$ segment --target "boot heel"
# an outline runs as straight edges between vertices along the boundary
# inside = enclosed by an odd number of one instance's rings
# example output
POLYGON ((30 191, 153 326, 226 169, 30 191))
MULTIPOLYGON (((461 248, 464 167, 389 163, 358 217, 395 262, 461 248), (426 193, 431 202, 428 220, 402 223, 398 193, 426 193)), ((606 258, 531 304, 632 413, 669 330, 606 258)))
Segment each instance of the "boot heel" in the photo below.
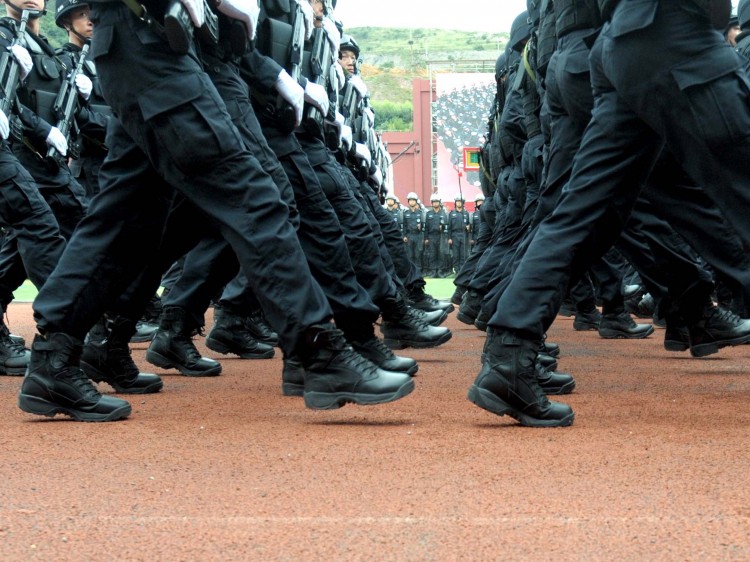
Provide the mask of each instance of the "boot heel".
POLYGON ((469 390, 467 396, 468 400, 479 407, 499 416, 505 415, 513 409, 509 405, 492 393, 481 388, 475 385, 472 385, 469 390))
POLYGON ((19 394, 18 405, 21 410, 28 413, 50 417, 54 417, 57 413, 62 411, 59 406, 58 406, 40 398, 28 395, 23 393, 19 394))

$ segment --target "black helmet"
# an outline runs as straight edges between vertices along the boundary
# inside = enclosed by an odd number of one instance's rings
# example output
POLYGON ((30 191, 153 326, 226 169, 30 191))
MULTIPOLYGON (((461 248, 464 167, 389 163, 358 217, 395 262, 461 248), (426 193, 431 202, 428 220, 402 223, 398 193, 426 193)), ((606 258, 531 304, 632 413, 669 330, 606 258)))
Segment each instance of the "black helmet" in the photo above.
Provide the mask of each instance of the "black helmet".
POLYGON ((353 52, 358 59, 360 55, 360 49, 357 43, 350 35, 346 34, 342 34, 340 43, 339 50, 349 50, 353 52))
POLYGON ((531 25, 530 27, 528 12, 524 11, 515 18, 511 26, 510 37, 508 45, 512 50, 519 52, 523 51, 523 43, 531 36, 531 25))
POLYGON ((89 3, 85 0, 56 0, 55 15, 55 22, 58 27, 64 28, 63 21, 65 15, 83 6, 89 6, 89 3))
POLYGON ((737 9, 737 14, 738 20, 740 27, 743 31, 747 29, 750 25, 750 0, 740 0, 737 9))

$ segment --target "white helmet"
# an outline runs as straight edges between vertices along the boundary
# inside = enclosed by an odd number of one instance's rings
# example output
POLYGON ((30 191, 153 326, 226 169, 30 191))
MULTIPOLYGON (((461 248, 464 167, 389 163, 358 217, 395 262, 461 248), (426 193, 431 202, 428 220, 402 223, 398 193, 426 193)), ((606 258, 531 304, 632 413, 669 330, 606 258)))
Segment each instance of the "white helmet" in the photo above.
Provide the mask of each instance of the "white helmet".
POLYGON ((409 192, 407 195, 407 200, 411 199, 418 200, 420 200, 419 199, 418 195, 414 192, 409 192))

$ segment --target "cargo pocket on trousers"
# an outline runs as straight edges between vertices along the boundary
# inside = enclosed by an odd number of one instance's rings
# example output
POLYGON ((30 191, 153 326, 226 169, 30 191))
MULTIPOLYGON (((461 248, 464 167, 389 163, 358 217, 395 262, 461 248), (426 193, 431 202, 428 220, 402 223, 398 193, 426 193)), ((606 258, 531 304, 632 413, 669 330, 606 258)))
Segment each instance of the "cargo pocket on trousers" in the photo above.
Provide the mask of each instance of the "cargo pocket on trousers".
POLYGON ((741 74, 739 57, 730 49, 724 47, 710 50, 673 68, 671 73, 690 108, 700 135, 710 147, 736 143, 750 136, 750 85, 746 77, 741 74))

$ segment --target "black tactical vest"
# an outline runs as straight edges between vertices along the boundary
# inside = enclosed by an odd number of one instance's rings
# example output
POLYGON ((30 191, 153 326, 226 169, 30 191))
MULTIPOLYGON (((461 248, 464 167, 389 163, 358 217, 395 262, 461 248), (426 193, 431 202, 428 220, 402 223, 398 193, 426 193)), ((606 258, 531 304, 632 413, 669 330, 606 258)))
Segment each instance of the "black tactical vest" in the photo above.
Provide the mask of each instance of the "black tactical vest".
POLYGON ((556 31, 558 38, 580 29, 597 28, 601 25, 598 8, 595 0, 555 0, 554 11, 555 11, 556 31))

